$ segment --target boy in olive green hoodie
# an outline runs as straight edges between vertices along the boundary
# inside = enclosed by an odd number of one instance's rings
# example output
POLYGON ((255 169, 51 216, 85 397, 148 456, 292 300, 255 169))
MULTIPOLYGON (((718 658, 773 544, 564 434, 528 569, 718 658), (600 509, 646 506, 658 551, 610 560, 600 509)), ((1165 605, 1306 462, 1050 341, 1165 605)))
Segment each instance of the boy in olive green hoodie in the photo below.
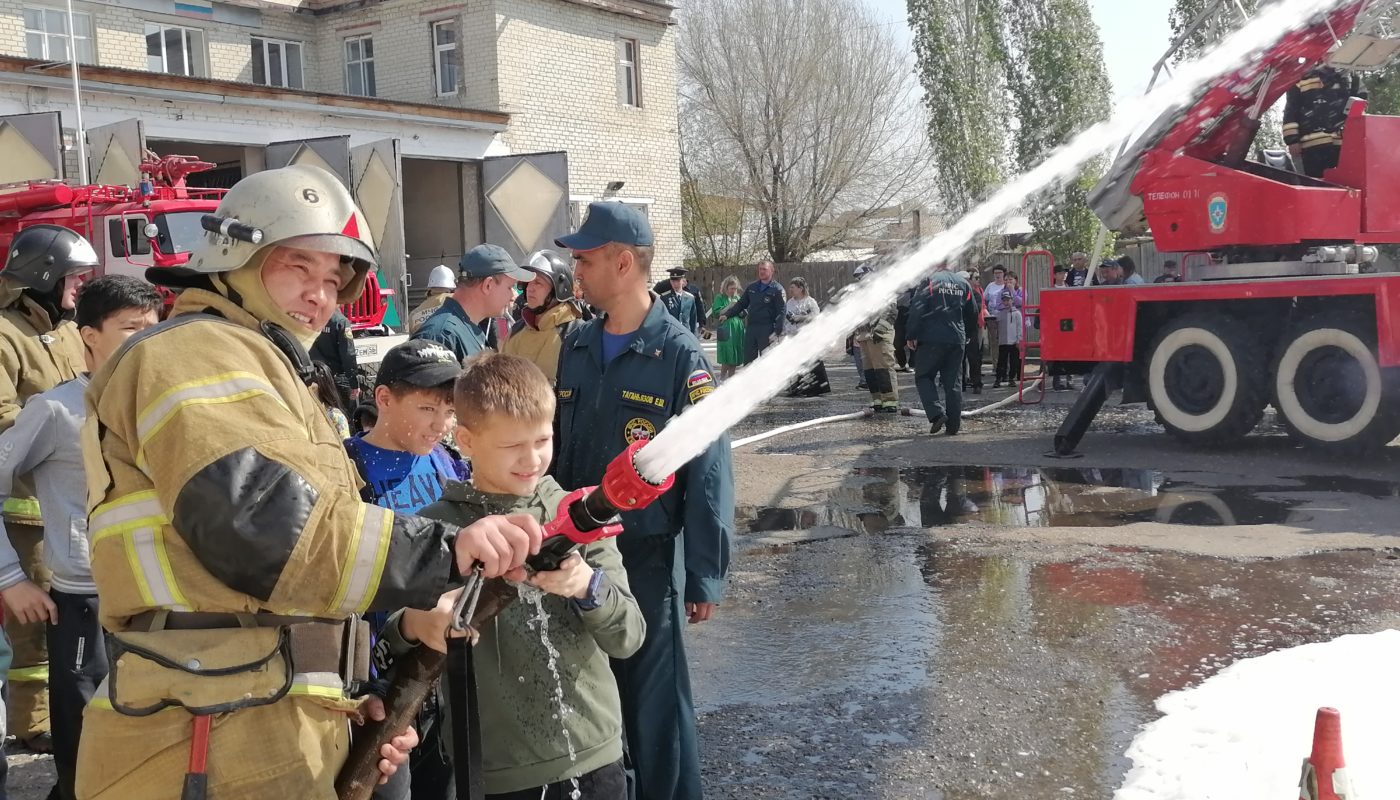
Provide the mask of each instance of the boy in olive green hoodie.
MULTIPOLYGON (((486 625, 473 649, 482 736, 482 763, 486 793, 491 800, 535 800, 570 797, 576 787, 587 800, 626 800, 626 786, 622 763, 621 703, 608 658, 627 658, 642 645, 646 624, 630 591, 620 555, 612 540, 602 540, 567 558, 556 571, 532 575, 528 582, 544 592, 541 602, 548 617, 548 639, 557 651, 558 684, 548 666, 549 656, 538 630, 536 605, 522 596, 486 625), (560 714, 559 685, 567 712, 560 714)), ((470 359, 454 386, 458 444, 474 465, 471 484, 449 481, 440 500, 420 510, 419 515, 464 526, 492 514, 525 514, 541 522, 552 519, 565 492, 546 472, 553 454, 554 393, 542 371, 524 358, 487 352, 470 359)), ((406 610, 389 619, 384 635, 392 651, 420 642, 444 652, 453 592, 432 611, 406 610)), ((448 720, 449 732, 464 722, 448 720)))

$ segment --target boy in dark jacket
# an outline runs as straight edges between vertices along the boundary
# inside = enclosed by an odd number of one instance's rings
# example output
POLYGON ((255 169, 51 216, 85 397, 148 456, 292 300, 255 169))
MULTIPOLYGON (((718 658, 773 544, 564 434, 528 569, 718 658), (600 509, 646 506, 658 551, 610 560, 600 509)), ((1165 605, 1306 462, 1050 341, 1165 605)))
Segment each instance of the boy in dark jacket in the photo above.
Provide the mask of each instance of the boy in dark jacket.
MULTIPOLYGON (((612 540, 602 540, 567 558, 556 571, 535 574, 528 580, 540 593, 531 598, 528 587, 487 626, 473 649, 482 737, 485 792, 493 800, 529 800, 570 797, 575 788, 587 799, 625 800, 626 784, 622 764, 622 708, 608 658, 628 658, 642 645, 646 625, 629 587, 621 556, 612 540), (542 618, 546 617, 551 654, 541 637, 542 618)), ((566 492, 546 473, 553 453, 554 390, 537 366, 517 356, 483 353, 469 360, 454 389, 458 443, 473 463, 472 483, 449 483, 441 499, 422 510, 420 515, 444 521, 473 521, 492 514, 527 514, 544 523, 554 517, 566 492)), ((384 635, 396 652, 418 642, 445 652, 453 592, 432 611, 406 610, 391 619, 384 635)), ((466 721, 448 720, 447 731, 457 731, 466 721)))

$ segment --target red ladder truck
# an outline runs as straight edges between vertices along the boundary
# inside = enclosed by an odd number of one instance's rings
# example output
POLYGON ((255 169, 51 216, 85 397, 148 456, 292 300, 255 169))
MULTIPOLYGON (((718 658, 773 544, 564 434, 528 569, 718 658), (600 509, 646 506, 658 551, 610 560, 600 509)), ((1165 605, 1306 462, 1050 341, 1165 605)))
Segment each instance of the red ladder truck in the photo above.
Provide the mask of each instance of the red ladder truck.
POLYGON ((1139 236, 1149 231, 1159 252, 1210 254, 1194 260, 1183 282, 1042 290, 1039 300, 1043 358, 1092 375, 1056 437, 1056 453, 1071 455, 1112 388, 1122 385, 1125 403, 1145 399, 1169 434, 1190 443, 1218 447, 1232 444, 1255 428, 1271 404, 1291 437, 1309 446, 1350 452, 1383 446, 1400 434, 1400 274, 1374 272, 1378 245, 1400 243, 1400 117, 1368 115, 1363 99, 1350 102, 1338 166, 1314 180, 1288 168, 1283 154, 1247 159, 1263 110, 1268 109, 1311 68, 1322 63, 1353 70, 1376 70, 1400 48, 1388 25, 1398 0, 1352 0, 1315 24, 1287 35, 1248 66, 1203 86, 1192 101, 1156 120, 1120 155, 1089 199, 1108 229, 1139 236))

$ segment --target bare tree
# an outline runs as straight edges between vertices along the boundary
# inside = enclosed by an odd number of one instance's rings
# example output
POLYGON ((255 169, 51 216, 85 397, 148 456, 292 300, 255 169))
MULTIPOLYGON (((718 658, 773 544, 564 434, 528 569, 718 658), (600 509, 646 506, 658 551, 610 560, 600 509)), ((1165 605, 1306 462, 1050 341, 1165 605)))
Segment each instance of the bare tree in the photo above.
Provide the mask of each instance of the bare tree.
POLYGON ((859 0, 706 0, 688 5, 680 36, 682 152, 695 195, 726 198, 753 213, 768 255, 776 261, 799 261, 809 253, 843 244, 868 224, 877 211, 927 193, 929 157, 911 66, 888 27, 859 0))

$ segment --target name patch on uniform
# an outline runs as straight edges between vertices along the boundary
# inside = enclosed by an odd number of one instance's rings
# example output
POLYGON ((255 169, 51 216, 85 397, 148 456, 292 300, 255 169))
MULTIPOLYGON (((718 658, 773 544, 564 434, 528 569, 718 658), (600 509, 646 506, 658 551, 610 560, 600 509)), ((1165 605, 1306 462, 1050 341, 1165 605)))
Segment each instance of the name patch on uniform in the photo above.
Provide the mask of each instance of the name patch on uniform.
POLYGON ((708 371, 702 369, 691 372, 687 379, 687 388, 693 389, 700 386, 711 385, 714 383, 713 378, 708 371))
POLYGON ((664 398, 650 394, 624 389, 621 392, 621 396, 624 401, 634 402, 659 408, 664 408, 666 404, 664 398))
POLYGON ((632 444, 640 440, 649 440, 654 437, 656 430, 655 424, 646 418, 636 417, 627 421, 624 430, 624 438, 627 444, 632 444))
POLYGON ((557 396, 559 400, 567 400, 572 398, 574 391, 573 389, 558 388, 557 391, 557 396))
POLYGON ((701 399, 714 391, 714 386, 710 385, 703 385, 689 391, 689 398, 691 403, 697 402, 701 399))

